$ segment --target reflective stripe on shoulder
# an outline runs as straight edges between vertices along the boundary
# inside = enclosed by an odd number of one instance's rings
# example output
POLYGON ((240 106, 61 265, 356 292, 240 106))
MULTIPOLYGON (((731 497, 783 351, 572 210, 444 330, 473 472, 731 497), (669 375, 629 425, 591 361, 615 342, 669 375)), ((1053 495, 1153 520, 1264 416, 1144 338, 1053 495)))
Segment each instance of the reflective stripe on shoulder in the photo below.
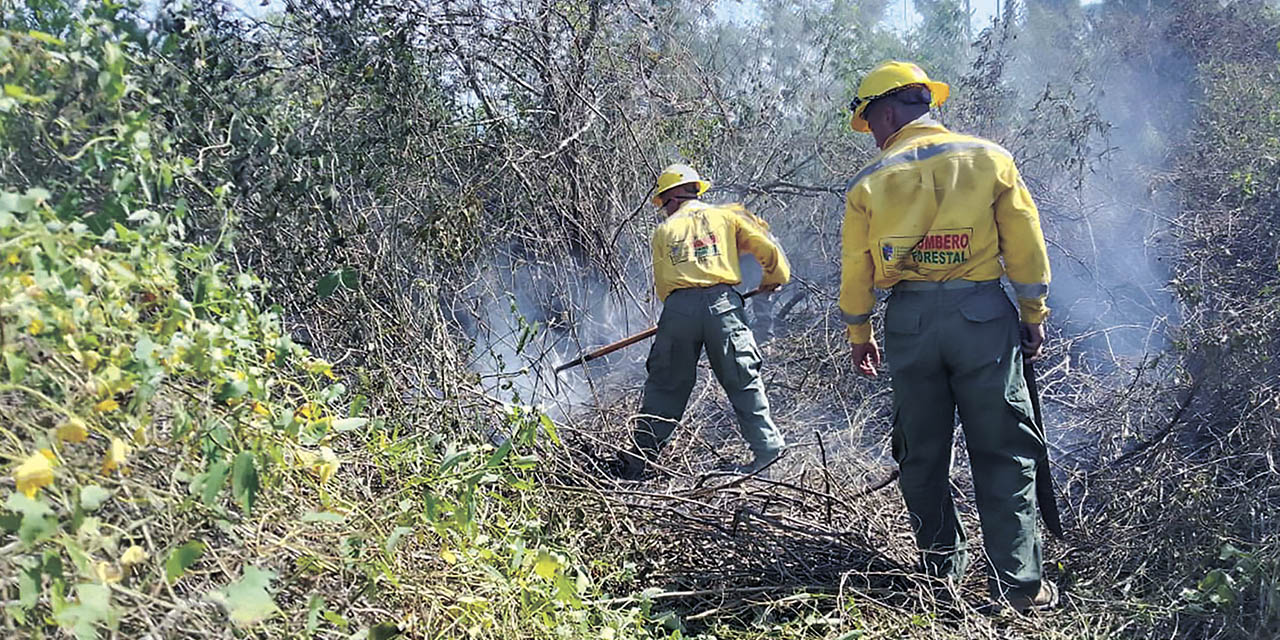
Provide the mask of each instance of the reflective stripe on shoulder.
POLYGON ((855 315, 846 313, 842 311, 841 314, 843 320, 846 324, 853 325, 859 325, 864 324, 870 321, 871 313, 859 314, 855 315))
POLYGON ((922 161, 945 153, 983 149, 994 151, 1003 155, 1011 157, 1008 151, 995 143, 978 140, 964 140, 960 141, 947 142, 913 148, 898 154, 883 158, 863 168, 850 182, 848 188, 851 189, 867 177, 883 169, 906 163, 922 161))
POLYGON ((1049 287, 1047 283, 1021 283, 1010 280, 1011 284, 1014 290, 1016 297, 1020 299, 1039 299, 1047 296, 1049 287))

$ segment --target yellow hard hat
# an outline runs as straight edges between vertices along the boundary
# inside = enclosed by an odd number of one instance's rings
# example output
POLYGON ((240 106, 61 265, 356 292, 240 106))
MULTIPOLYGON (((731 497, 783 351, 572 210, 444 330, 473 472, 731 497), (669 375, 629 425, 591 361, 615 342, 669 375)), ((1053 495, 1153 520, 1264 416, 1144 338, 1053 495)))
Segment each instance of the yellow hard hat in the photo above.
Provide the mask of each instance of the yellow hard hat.
POLYGON ((710 182, 701 179, 696 170, 689 166, 680 164, 672 164, 667 167, 657 179, 655 190, 655 194, 652 199, 652 205, 657 206, 662 206, 662 202, 658 195, 672 188, 686 184, 698 184, 698 195, 705 193, 710 187, 710 182))
POLYGON ((858 88, 856 96, 850 104, 852 114, 850 125, 853 130, 865 133, 870 132, 869 125, 862 115, 868 104, 876 99, 892 93, 904 87, 915 85, 923 85, 928 88, 931 94, 931 107, 938 107, 948 99, 950 90, 947 84, 930 80, 924 70, 911 62, 889 61, 879 65, 865 76, 858 88))

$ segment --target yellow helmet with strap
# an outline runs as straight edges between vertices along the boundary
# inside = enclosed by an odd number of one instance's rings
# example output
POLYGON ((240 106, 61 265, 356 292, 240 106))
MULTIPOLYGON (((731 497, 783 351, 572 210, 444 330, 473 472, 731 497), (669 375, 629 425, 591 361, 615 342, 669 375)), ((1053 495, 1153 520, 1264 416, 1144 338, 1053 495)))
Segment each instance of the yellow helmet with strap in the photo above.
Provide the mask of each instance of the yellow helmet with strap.
POLYGON ((865 133, 870 132, 869 125, 862 115, 869 104, 879 98, 884 97, 906 87, 920 85, 928 88, 931 94, 931 107, 941 106, 948 98, 950 89, 947 84, 930 80, 924 70, 912 63, 897 61, 889 61, 879 65, 865 76, 858 88, 856 96, 850 104, 852 114, 850 125, 853 130, 865 133))
POLYGON ((696 184, 698 188, 698 195, 705 193, 710 187, 710 182, 701 179, 696 170, 689 166, 681 164, 671 164, 658 176, 655 188, 655 194, 652 199, 652 205, 657 206, 662 206, 661 194, 675 187, 687 184, 696 184))

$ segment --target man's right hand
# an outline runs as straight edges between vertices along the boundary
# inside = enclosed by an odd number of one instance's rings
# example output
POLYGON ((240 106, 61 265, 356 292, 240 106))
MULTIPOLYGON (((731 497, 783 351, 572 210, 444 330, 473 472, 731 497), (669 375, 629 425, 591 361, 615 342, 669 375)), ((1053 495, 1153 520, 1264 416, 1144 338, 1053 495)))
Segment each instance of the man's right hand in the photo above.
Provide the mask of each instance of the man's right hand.
POLYGON ((855 366, 858 372, 862 375, 869 377, 875 377, 877 374, 877 368, 881 363, 881 352, 873 336, 867 343, 855 344, 852 347, 852 354, 855 366))
POLYGON ((1028 359, 1034 361, 1040 357, 1045 339, 1045 331, 1042 323, 1021 323, 1020 328, 1020 340, 1022 353, 1028 359))

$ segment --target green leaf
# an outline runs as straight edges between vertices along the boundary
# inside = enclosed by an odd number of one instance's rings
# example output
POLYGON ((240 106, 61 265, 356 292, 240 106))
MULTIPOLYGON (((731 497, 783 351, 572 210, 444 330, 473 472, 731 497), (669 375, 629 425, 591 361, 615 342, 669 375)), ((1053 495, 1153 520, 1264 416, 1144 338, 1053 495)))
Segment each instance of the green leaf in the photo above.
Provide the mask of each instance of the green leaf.
POLYGON ((360 413, 364 410, 367 405, 368 399, 365 395, 357 394, 353 399, 350 408, 350 413, 352 417, 359 417, 360 413))
POLYGON ((553 581, 557 572, 561 568, 561 564, 557 558, 545 550, 539 550, 534 566, 534 572, 539 576, 549 581, 553 581))
POLYGON ((327 621, 339 628, 345 633, 349 626, 349 622, 344 617, 337 613, 329 610, 324 610, 321 615, 327 621))
POLYGON ((359 275, 357 271, 350 267, 345 267, 338 272, 340 280, 343 286, 351 290, 357 290, 359 286, 359 275))
POLYGON ((95 511, 108 499, 113 495, 113 492, 97 485, 89 485, 80 489, 80 506, 87 512, 91 512, 95 511))
POLYGON ((28 359, 15 353, 6 352, 4 355, 4 360, 9 376, 10 382, 14 384, 20 384, 24 381, 27 371, 28 359))
POLYGON ((568 575, 562 573, 555 578, 554 582, 556 591, 555 596, 556 600, 578 607, 582 606, 579 598, 575 580, 571 580, 568 575))
POLYGON ((551 439, 554 444, 560 445, 560 443, 554 423, 545 413, 540 416, 540 421, 544 430, 551 439))
POLYGON ((309 598, 308 605, 308 612, 305 625, 306 632, 313 635, 319 625, 321 612, 326 604, 324 598, 319 595, 313 595, 309 598))
POLYGON ((32 103, 44 102, 44 98, 30 94, 21 86, 13 84, 4 84, 4 93, 5 95, 21 102, 32 103))
POLYGON ((52 46, 59 47, 65 46, 64 41, 44 32, 36 30, 30 30, 27 35, 32 38, 52 46))
POLYGON ((301 519, 304 522, 336 522, 345 522, 346 516, 337 513, 327 512, 310 512, 303 515, 301 519))
POLYGON ((32 198, 12 192, 4 192, 0 194, 0 211, 20 213, 28 213, 35 208, 35 202, 32 198))
POLYGON ((46 203, 53 195, 46 189, 39 187, 32 187, 27 190, 25 196, 28 199, 33 202, 33 206, 40 206, 46 203))
POLYGON ((341 282, 341 274, 337 270, 326 274, 319 279, 316 286, 316 294, 319 299, 323 299, 332 295, 341 282))
POLYGON ((53 580, 60 581, 64 580, 63 571, 62 559, 58 551, 53 550, 49 550, 44 552, 42 572, 53 580))
POLYGON ((139 339, 135 346, 134 355, 135 360, 146 365, 155 365, 156 361, 154 355, 158 348, 156 344, 151 339, 149 335, 144 334, 139 339))
POLYGON ((199 541, 189 541, 172 550, 165 564, 166 580, 173 585, 180 576, 198 560, 205 550, 205 544, 199 541))
POLYGON ((69 629, 80 640, 96 640, 97 636, 95 625, 105 622, 114 627, 114 613, 112 609, 109 587, 94 583, 81 583, 76 586, 77 602, 64 608, 55 615, 56 622, 65 629, 69 629))
POLYGON ((207 506, 214 507, 218 495, 224 486, 231 467, 225 460, 216 460, 210 464, 207 471, 197 476, 195 484, 199 484, 199 489, 202 502, 207 506))
POLYGON ((469 448, 460 451, 454 450, 451 442, 437 472, 441 474, 447 473, 452 468, 465 460, 473 451, 469 448))
POLYGON ((270 596, 270 583, 277 575, 273 572, 263 570, 253 566, 245 566, 242 579, 210 593, 205 597, 225 607, 232 622, 239 626, 249 626, 264 620, 276 613, 278 609, 270 596))
POLYGON ((258 475, 253 454, 247 450, 237 456, 234 463, 232 473, 233 493, 247 514, 251 513, 259 487, 258 475))
POLYGON ((224 383, 214 398, 218 403, 225 404, 228 400, 240 398, 248 392, 248 382, 244 380, 232 380, 224 383))
POLYGON ((18 573, 19 598, 18 605, 23 609, 30 609, 38 603, 41 578, 41 563, 33 558, 29 557, 18 560, 18 565, 23 567, 18 573))
POLYGON ((385 622, 374 625, 369 631, 368 640, 391 640, 400 636, 401 632, 397 625, 385 622))
POLYGON ((16 492, 11 494, 5 505, 8 509, 21 515, 21 520, 18 530, 19 539, 27 546, 50 535, 56 531, 57 523, 52 509, 44 503, 16 492))
POLYGON ((495 467, 502 463, 512 449, 513 443, 512 439, 507 438, 490 457, 486 464, 486 466, 490 468, 495 467))
POLYGON ((535 468, 540 461, 537 455, 524 455, 512 459, 511 465, 518 469, 524 469, 526 470, 535 468))
POLYGON ((413 527, 399 526, 394 528, 388 537, 385 546, 385 550, 389 553, 394 549, 404 535, 413 531, 413 527))
POLYGON ((336 431, 341 432, 351 431, 365 426, 370 420, 366 418, 345 418, 334 420, 331 427, 336 431))
POLYGON ((316 291, 318 298, 323 299, 329 297, 340 287, 353 291, 359 289, 359 273, 351 267, 344 267, 328 273, 321 277, 316 286, 316 291))

